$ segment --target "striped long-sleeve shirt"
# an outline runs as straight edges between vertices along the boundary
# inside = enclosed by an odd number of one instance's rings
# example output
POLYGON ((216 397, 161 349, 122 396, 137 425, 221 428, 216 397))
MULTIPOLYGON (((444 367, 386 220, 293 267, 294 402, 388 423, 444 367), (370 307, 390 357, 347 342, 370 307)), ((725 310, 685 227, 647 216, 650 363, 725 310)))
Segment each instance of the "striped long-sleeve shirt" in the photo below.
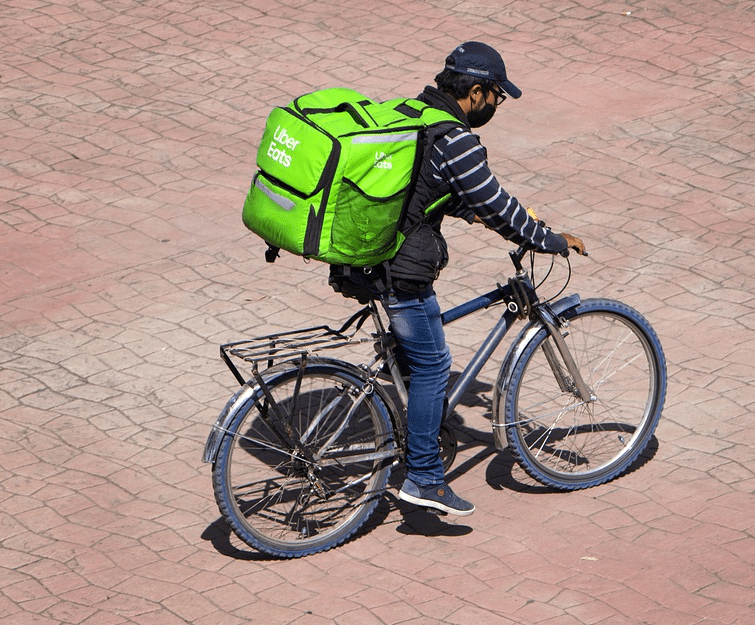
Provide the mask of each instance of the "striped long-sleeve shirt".
POLYGON ((514 198, 504 191, 489 169, 486 152, 478 137, 469 130, 467 119, 459 105, 452 97, 432 87, 427 87, 418 99, 436 108, 449 112, 459 120, 459 125, 440 126, 432 136, 432 146, 428 161, 423 162, 411 207, 421 211, 432 202, 451 192, 455 202, 448 203, 441 212, 431 213, 424 218, 410 210, 407 216, 407 238, 397 254, 390 262, 390 274, 396 279, 393 284, 403 291, 416 291, 433 282, 448 260, 447 246, 441 232, 443 215, 461 217, 472 223, 477 215, 483 223, 507 239, 528 249, 553 253, 560 252, 568 247, 565 239, 538 224, 514 198))
POLYGON ((479 217, 485 225, 513 242, 526 248, 544 252, 559 252, 567 247, 564 238, 543 227, 529 215, 523 206, 503 189, 489 168, 485 149, 481 144, 478 137, 464 127, 456 127, 436 141, 431 158, 434 176, 438 182, 446 182, 461 202, 461 206, 449 213, 472 221, 470 212, 479 217))

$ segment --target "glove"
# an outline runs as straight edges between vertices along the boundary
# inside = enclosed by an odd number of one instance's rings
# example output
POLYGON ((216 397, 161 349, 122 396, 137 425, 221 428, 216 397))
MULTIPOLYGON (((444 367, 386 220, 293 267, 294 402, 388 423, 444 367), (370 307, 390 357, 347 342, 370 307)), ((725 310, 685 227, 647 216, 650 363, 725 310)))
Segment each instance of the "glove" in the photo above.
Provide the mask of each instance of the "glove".
POLYGON ((566 233, 561 233, 561 236, 566 240, 567 244, 567 250, 564 252, 568 252, 568 249, 573 249, 579 254, 584 256, 588 256, 586 251, 585 246, 581 239, 566 233))
MULTIPOLYGON (((566 233, 559 234, 567 241, 567 248, 560 253, 564 256, 568 256, 568 252, 569 248, 574 249, 579 255, 588 256, 584 244, 581 239, 566 233)), ((541 221, 532 207, 527 207, 526 210, 529 216, 536 221, 542 226, 545 227, 545 222, 541 221)))

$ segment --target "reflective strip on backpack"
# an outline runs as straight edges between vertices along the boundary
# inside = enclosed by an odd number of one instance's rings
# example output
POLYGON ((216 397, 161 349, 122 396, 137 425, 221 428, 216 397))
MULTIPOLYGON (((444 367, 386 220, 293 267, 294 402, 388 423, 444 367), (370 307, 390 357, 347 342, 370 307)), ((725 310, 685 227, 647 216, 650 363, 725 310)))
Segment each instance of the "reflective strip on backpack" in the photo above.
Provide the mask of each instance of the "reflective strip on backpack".
POLYGON ((287 211, 293 210, 296 205, 293 201, 273 191, 266 186, 258 176, 255 182, 255 186, 259 189, 272 201, 287 211))
POLYGON ((385 143, 412 141, 416 141, 418 137, 418 132, 415 131, 398 134, 383 134, 361 135, 353 137, 352 144, 385 143))

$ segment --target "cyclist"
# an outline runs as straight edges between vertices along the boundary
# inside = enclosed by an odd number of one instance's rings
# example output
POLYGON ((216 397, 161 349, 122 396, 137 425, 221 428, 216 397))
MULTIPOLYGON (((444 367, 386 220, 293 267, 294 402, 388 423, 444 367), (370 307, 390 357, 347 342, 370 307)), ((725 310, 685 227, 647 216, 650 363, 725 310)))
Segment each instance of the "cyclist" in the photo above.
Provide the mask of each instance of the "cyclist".
POLYGON ((433 283, 447 262, 447 246, 439 228, 445 214, 481 223, 518 245, 544 253, 559 253, 571 248, 584 255, 585 247, 581 240, 568 234, 557 234, 540 225, 513 196, 504 191, 489 169, 485 149, 470 129, 487 124, 506 98, 520 98, 521 92, 507 77, 505 65, 499 53, 485 43, 470 42, 460 45, 447 57, 445 67, 434 79, 438 88, 427 86, 417 99, 452 114, 459 124, 445 124, 432 131, 409 212, 406 231, 411 233, 389 265, 391 290, 381 298, 401 353, 402 363, 411 375, 409 391, 406 459, 407 475, 399 493, 400 500, 457 515, 468 515, 474 512, 474 505, 456 495, 446 483, 439 451, 438 439, 451 364, 451 355, 446 343, 433 283), (449 193, 452 199, 442 209, 426 216, 416 207, 425 207, 449 193))

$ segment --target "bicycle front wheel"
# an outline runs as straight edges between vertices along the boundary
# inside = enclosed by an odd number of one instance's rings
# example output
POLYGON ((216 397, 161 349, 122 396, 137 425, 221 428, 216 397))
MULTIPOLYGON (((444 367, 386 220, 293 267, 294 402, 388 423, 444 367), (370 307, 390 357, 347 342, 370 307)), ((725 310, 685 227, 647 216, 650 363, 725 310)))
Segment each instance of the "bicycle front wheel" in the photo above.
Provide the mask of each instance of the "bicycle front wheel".
POLYGON ((647 320, 628 305, 608 299, 589 299, 563 314, 566 323, 560 330, 584 380, 597 399, 585 401, 560 381, 546 355, 547 345, 556 346, 544 327, 529 342, 514 365, 508 389, 502 391, 500 410, 504 411, 507 442, 515 459, 531 477, 548 486, 569 490, 581 489, 604 483, 622 474, 647 447, 658 423, 664 402, 666 386, 666 365, 660 341, 647 320))
POLYGON ((223 516, 240 539, 260 551, 279 557, 298 557, 330 549, 352 536, 368 519, 386 488, 392 463, 397 455, 389 411, 379 396, 358 376, 336 365, 314 363, 303 367, 295 366, 263 377, 265 381, 236 412, 230 421, 213 466, 213 483, 216 499, 223 516))

